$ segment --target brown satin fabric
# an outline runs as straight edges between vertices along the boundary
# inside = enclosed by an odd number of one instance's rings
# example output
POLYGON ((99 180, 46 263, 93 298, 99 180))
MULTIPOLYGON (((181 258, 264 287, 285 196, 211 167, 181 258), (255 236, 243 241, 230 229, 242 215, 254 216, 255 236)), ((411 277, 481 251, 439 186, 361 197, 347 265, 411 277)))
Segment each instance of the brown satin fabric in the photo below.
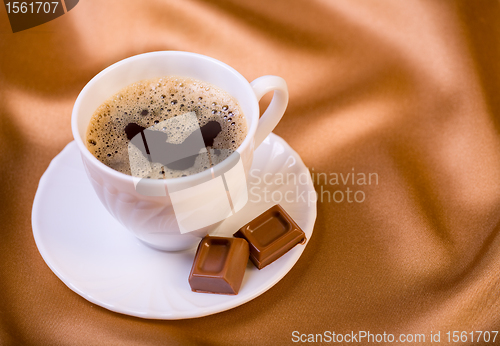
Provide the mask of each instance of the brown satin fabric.
POLYGON ((220 345, 279 345, 292 343, 292 332, 309 333, 364 331, 375 333, 443 333, 449 331, 500 330, 500 3, 496 1, 446 1, 212 0, 144 1, 122 0, 82 0, 71 12, 42 26, 12 34, 3 5, 0 14, 0 345, 220 345), (317 192, 364 191, 366 198, 363 203, 320 201, 314 233, 302 257, 288 275, 265 294, 233 310, 198 319, 171 321, 144 320, 110 312, 83 299, 64 285, 49 269, 36 249, 31 228, 31 209, 38 181, 50 162, 72 138, 70 124, 72 105, 83 86, 103 68, 125 57, 154 50, 184 50, 209 55, 234 67, 250 81, 266 73, 282 76, 289 84, 290 104, 276 131, 299 153, 313 173, 377 173, 378 184, 325 185, 324 179, 315 180, 317 192))

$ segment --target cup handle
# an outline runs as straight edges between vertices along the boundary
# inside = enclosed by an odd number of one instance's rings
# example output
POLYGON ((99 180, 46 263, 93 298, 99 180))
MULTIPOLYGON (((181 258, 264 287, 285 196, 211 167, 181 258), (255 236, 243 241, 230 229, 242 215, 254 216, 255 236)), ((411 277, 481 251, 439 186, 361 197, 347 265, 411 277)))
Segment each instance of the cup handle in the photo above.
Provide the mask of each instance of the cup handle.
POLYGON ((274 94, 270 104, 261 117, 259 121, 255 137, 255 141, 254 148, 257 148, 272 131, 281 119, 287 106, 289 97, 287 84, 283 78, 269 75, 256 78, 251 84, 258 101, 268 92, 274 91, 274 94))

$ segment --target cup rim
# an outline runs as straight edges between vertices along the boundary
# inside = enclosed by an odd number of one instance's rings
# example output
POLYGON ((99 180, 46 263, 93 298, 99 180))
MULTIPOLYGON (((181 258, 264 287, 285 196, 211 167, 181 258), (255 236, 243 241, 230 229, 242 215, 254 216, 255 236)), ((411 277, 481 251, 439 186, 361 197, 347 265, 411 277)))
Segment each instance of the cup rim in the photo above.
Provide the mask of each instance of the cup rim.
MULTIPOLYGON (((99 160, 87 149, 79 132, 77 119, 80 106, 85 95, 102 76, 123 65, 137 60, 159 55, 167 57, 169 56, 180 55, 188 56, 209 61, 230 71, 242 86, 248 90, 248 94, 258 106, 258 100, 248 80, 232 67, 214 58, 196 53, 181 51, 155 51, 135 55, 116 62, 102 70, 89 81, 80 92, 74 104, 72 111, 71 120, 72 134, 81 154, 100 169, 115 178, 128 181, 132 183, 137 182, 140 178, 120 172, 106 165, 99 160)), ((229 164, 229 160, 225 159, 212 167, 203 171, 197 173, 182 177, 163 179, 148 179, 148 184, 171 185, 191 183, 200 180, 209 179, 212 175, 214 171, 225 171, 223 167, 229 164)), ((259 115, 257 110, 257 117, 256 121, 252 121, 245 138, 238 148, 234 151, 240 154, 252 143, 258 125, 259 115)), ((244 114, 245 117, 255 117, 254 111, 252 114, 244 114)))

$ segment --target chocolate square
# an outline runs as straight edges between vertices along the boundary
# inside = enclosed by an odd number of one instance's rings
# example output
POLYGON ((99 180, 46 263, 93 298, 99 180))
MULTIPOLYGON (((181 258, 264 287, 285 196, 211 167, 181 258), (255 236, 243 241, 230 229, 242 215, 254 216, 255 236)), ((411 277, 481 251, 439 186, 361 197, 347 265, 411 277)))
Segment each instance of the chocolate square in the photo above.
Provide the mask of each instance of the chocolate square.
POLYGON ((201 241, 198 247, 189 277, 189 281, 192 291, 197 292, 236 295, 240 288, 245 271, 249 256, 249 247, 247 241, 243 239, 206 236, 201 241))
POLYGON ((246 239, 250 246, 250 258, 257 268, 261 269, 274 261, 283 255, 299 243, 305 244, 306 239, 305 234, 295 222, 280 205, 275 205, 238 230, 234 235, 236 237, 246 239))

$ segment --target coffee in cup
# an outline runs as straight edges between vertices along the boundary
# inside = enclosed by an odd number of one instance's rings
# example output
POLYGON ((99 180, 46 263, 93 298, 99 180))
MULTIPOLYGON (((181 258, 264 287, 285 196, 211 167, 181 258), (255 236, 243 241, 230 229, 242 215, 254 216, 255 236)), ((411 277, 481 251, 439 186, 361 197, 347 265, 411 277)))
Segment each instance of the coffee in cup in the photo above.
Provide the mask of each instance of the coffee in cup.
POLYGON ((160 179, 181 177, 198 173, 211 167, 228 157, 240 146, 247 134, 246 121, 237 100, 226 92, 207 82, 191 78, 172 76, 142 80, 126 86, 99 106, 91 118, 86 134, 86 147, 100 161, 109 167, 126 174, 146 178, 160 179))

